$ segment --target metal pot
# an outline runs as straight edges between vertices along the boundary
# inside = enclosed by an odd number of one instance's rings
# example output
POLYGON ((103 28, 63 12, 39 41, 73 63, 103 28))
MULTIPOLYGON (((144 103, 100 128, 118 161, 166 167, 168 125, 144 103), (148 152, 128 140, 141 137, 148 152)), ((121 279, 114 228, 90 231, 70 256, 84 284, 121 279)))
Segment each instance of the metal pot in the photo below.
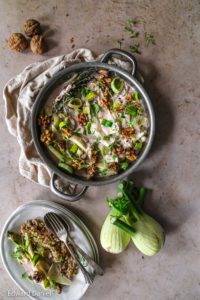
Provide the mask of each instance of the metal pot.
POLYGON ((31 129, 35 146, 40 156, 52 171, 51 186, 52 191, 61 197, 69 201, 75 201, 81 198, 81 197, 85 192, 88 186, 101 186, 121 180, 131 174, 146 157, 151 147, 153 140, 155 129, 155 121, 153 108, 149 97, 144 89, 135 77, 136 73, 136 68, 137 66, 135 57, 130 53, 117 49, 111 49, 103 55, 100 61, 78 63, 74 65, 70 66, 55 74, 42 89, 38 95, 32 110, 31 129), (68 174, 58 168, 49 156, 48 152, 40 141, 40 132, 37 120, 41 111, 43 108, 49 96, 55 88, 67 80, 74 73, 89 70, 97 70, 102 68, 113 72, 118 76, 122 78, 126 81, 138 91, 140 92, 144 106, 148 114, 150 127, 149 128, 149 136, 142 152, 136 161, 125 171, 119 174, 108 177, 95 179, 88 179, 72 174, 68 174), (123 69, 114 65, 108 64, 108 60, 115 56, 120 56, 127 59, 132 64, 132 69, 130 73, 123 69), (58 189, 55 183, 58 177, 68 180, 68 188, 66 193, 58 189), (79 192, 75 191, 78 185, 79 187, 79 192))

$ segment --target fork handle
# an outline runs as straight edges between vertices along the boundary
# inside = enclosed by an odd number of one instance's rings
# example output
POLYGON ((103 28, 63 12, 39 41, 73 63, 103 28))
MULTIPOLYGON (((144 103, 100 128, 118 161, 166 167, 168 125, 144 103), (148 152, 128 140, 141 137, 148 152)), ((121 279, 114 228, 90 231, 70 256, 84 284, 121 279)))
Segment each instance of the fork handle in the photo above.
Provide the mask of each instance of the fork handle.
POLYGON ((69 238, 69 235, 68 238, 68 239, 70 243, 71 243, 75 250, 77 250, 80 254, 86 261, 88 264, 89 265, 92 267, 96 274, 101 275, 105 274, 104 273, 103 269, 87 254, 74 242, 72 238, 69 238))
POLYGON ((93 279, 90 273, 87 271, 79 260, 79 258, 77 254, 73 248, 73 245, 71 248, 67 241, 66 240, 66 236, 65 238, 63 237, 62 239, 60 238, 65 244, 69 251, 72 256, 78 265, 82 272, 86 281, 86 283, 87 283, 91 284, 93 281, 93 279))

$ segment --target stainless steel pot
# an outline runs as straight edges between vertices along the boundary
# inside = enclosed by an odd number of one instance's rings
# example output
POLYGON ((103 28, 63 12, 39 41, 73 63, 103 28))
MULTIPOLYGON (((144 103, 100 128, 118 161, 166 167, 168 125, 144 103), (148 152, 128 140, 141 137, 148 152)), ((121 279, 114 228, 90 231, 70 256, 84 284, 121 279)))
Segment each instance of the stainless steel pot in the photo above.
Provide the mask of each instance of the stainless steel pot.
POLYGON ((38 95, 32 110, 31 126, 32 134, 35 146, 40 156, 52 171, 51 186, 52 191, 61 197, 69 201, 75 201, 81 198, 81 197, 85 192, 88 186, 101 186, 121 180, 131 174, 146 157, 151 147, 153 140, 155 129, 155 124, 154 111, 149 97, 144 89, 136 78, 136 73, 137 65, 135 57, 131 54, 125 51, 118 49, 111 49, 103 55, 100 61, 78 63, 74 65, 70 66, 54 75, 43 88, 38 95), (122 78, 126 81, 138 91, 139 91, 142 96, 142 100, 148 115, 150 125, 148 138, 143 150, 137 160, 125 171, 119 174, 108 177, 93 179, 88 179, 72 174, 68 174, 58 168, 49 155, 46 149, 40 141, 40 130, 37 122, 39 115, 45 104, 49 96, 55 88, 71 77, 73 73, 88 71, 95 71, 100 69, 105 69, 113 72, 118 76, 122 78), (130 73, 123 69, 114 65, 108 63, 109 59, 115 56, 120 56, 127 59, 132 64, 132 68, 130 73), (57 187, 55 183, 58 176, 69 181, 67 192, 60 191, 57 187), (78 185, 79 187, 79 192, 75 192, 78 185))

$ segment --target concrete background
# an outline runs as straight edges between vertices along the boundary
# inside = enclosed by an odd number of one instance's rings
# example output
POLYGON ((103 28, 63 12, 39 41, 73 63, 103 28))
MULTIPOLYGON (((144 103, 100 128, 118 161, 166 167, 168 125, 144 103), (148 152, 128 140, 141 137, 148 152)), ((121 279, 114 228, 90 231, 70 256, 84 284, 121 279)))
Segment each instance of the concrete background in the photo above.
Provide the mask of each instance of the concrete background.
MULTIPOLYGON (((200 223, 199 180, 200 176, 199 157, 199 137, 200 131, 199 122, 200 70, 199 66, 200 58, 200 22, 200 3, 196 0, 191 1, 155 0, 150 1, 112 0, 80 0, 54 1, 0 0, 0 82, 1 92, 7 80, 22 70, 29 63, 71 51, 72 47, 70 40, 73 36, 75 48, 88 47, 98 54, 110 48, 116 47, 118 39, 125 37, 123 48, 128 50, 129 40, 124 36, 123 25, 128 17, 142 16, 146 19, 149 31, 154 33, 157 46, 143 50, 142 56, 136 56, 146 81, 146 88, 153 101, 157 118, 157 133, 153 148, 148 158, 133 176, 136 183, 145 185, 153 190, 146 203, 146 209, 162 223, 167 233, 165 248, 156 256, 151 258, 144 257, 132 245, 121 255, 116 256, 106 253, 100 248, 102 265, 105 269, 105 275, 95 281, 93 287, 89 288, 83 299, 110 300, 132 299, 139 300, 196 300, 200 299, 200 223), (35 56, 30 53, 20 54, 9 51, 6 45, 6 40, 11 33, 20 30, 24 21, 31 16, 44 23, 45 27, 51 29, 48 35, 50 50, 43 56, 35 56)), ((20 176, 18 169, 19 148, 16 140, 8 133, 4 119, 4 103, 1 97, 0 106, 0 188, 1 194, 0 217, 1 227, 11 213, 20 205, 34 199, 46 199, 60 201, 49 190, 36 185, 20 176)), ((73 205, 73 209, 80 213, 98 240, 101 226, 107 211, 105 197, 114 193, 114 184, 105 188, 91 188, 83 200, 73 205)), ((1 265, 0 274, 0 299, 26 299, 26 297, 8 297, 8 291, 18 290, 1 265)))

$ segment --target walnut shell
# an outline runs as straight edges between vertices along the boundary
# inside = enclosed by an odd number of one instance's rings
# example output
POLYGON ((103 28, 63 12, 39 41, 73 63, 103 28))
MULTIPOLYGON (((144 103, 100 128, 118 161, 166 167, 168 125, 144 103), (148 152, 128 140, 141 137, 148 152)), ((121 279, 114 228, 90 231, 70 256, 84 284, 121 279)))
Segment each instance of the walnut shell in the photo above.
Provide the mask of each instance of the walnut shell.
POLYGON ((34 54, 43 54, 41 53, 45 52, 45 47, 44 38, 40 35, 37 35, 33 36, 30 42, 30 46, 31 50, 34 54))
POLYGON ((28 19, 24 24, 24 30, 25 34, 29 37, 33 37, 35 35, 39 35, 41 33, 41 29, 40 24, 37 20, 32 19, 28 19))
POLYGON ((8 40, 8 45, 11 50, 14 50, 20 52, 24 51, 28 46, 28 42, 23 34, 19 33, 15 33, 11 34, 11 35, 8 40))

